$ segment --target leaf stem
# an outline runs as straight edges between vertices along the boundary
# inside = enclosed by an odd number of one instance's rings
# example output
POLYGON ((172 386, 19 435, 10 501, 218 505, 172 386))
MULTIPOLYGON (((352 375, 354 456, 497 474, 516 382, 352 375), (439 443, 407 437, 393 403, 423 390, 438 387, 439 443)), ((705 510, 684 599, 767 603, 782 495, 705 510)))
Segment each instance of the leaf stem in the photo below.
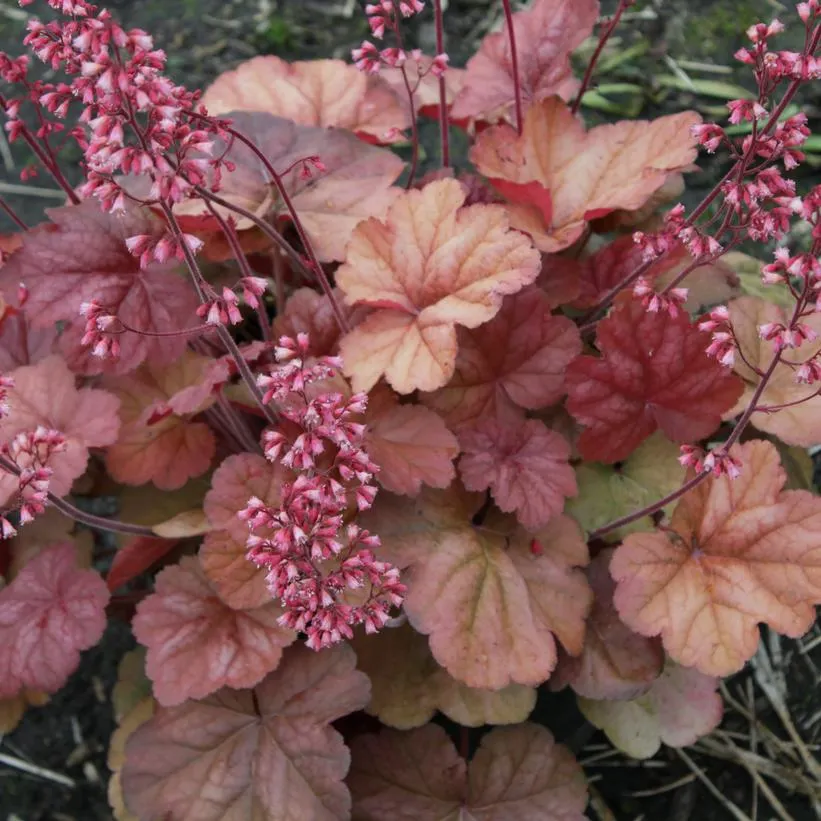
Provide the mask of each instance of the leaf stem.
MULTIPOLYGON (((439 111, 441 146, 441 160, 443 169, 450 167, 449 124, 446 81, 444 74, 438 78, 439 90, 439 111)), ((445 54, 444 28, 442 0, 434 0, 434 15, 435 21, 437 54, 445 54)))
POLYGON ((522 135, 524 121, 522 101, 522 94, 519 73, 518 58, 513 16, 510 0, 503 0, 503 6, 510 48, 511 62, 511 68, 513 76, 516 119, 517 134, 522 135))

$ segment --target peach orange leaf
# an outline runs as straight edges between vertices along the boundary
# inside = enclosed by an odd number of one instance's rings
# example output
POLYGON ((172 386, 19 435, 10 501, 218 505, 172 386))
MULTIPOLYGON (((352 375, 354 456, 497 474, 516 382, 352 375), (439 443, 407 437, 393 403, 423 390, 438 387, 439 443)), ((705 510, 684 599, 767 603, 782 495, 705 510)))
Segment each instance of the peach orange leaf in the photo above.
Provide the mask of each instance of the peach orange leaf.
POLYGON ((461 757, 443 728, 429 724, 407 733, 387 729, 376 735, 362 735, 352 742, 352 766, 348 781, 354 800, 354 817, 363 821, 397 821, 401 819, 423 819, 427 821, 454 821, 459 818, 474 821, 584 821, 587 798, 583 771, 568 749, 556 743, 546 728, 531 723, 495 729, 483 737, 478 750, 469 764, 461 757))
MULTIPOLYGON (((811 448, 821 442, 821 398, 816 394, 816 386, 796 383, 794 368, 787 364, 806 361, 821 351, 821 315, 811 314, 801 321, 819 336, 818 340, 805 342, 799 349, 782 351, 782 363, 778 364, 756 405, 791 405, 780 409, 777 413, 756 412, 751 416, 751 423, 760 430, 777 437, 787 444, 811 448)), ((744 360, 766 373, 775 355, 772 343, 761 339, 758 330, 759 326, 768 323, 788 323, 792 311, 756 297, 743 297, 729 303, 730 316, 742 356, 736 356, 734 370, 744 381, 744 392, 734 407, 728 410, 726 417, 735 416, 746 408, 760 379, 744 360)))
MULTIPOLYGON (((125 484, 140 485, 151 481, 162 490, 175 490, 182 487, 190 478, 199 476, 208 470, 215 452, 216 440, 207 424, 191 420, 191 414, 179 415, 173 411, 172 403, 185 389, 196 385, 207 376, 212 360, 187 351, 172 364, 164 367, 144 365, 128 376, 108 378, 106 385, 121 399, 120 414, 122 426, 117 442, 106 451, 106 465, 113 478, 125 484)), ((209 394, 196 410, 204 410, 215 401, 209 394)))
POLYGON ((503 191, 510 200, 509 211, 512 226, 529 234, 540 251, 553 253, 572 245, 583 233, 589 221, 617 209, 637 210, 665 183, 669 174, 687 169, 697 156, 697 147, 689 129, 701 120, 695 112, 685 112, 649 121, 627 121, 597 126, 588 132, 561 99, 554 97, 534 104, 527 110, 522 136, 507 124, 496 126, 480 134, 471 152, 471 159, 479 171, 492 180, 504 181, 503 191), (549 193, 552 207, 549 222, 539 204, 544 198, 541 188, 549 193), (515 184, 519 189, 510 189, 509 183, 515 184))
POLYGON ((0 591, 0 699, 10 698, 27 689, 51 693, 60 689, 79 664, 81 651, 94 646, 102 636, 106 623, 105 608, 109 600, 109 592, 97 571, 77 568, 74 544, 67 542, 45 549, 26 564, 11 583, 0 591))
MULTIPOLYGON (((578 87, 570 62, 570 54, 590 34, 598 16, 599 0, 536 0, 529 9, 513 14, 513 25, 517 47, 519 87, 526 107, 553 94, 569 99, 578 87)), ((454 119, 477 118, 493 119, 508 112, 515 99, 514 75, 511 60, 509 35, 505 30, 486 35, 477 52, 468 62, 462 88, 453 105, 451 115, 454 119)))
POLYGON ((579 709, 591 723, 603 730, 613 744, 633 758, 646 759, 654 755, 663 743, 671 747, 684 747, 695 743, 699 738, 708 734, 718 726, 723 716, 723 701, 717 690, 719 680, 703 674, 696 669, 681 666, 669 661, 664 670, 645 694, 631 700, 594 700, 578 697, 579 709))
POLYGON ((684 312, 674 318, 665 313, 647 312, 639 301, 627 293, 617 300, 615 308, 597 327, 597 344, 602 357, 581 356, 574 361, 567 373, 568 409, 572 416, 585 427, 578 442, 579 452, 586 459, 613 463, 626 458, 658 428, 674 442, 690 442, 706 437, 718 427, 723 413, 735 404, 743 389, 741 381, 704 352, 709 344, 709 334, 699 331, 684 312))
POLYGON ((459 438, 463 453, 459 463, 459 471, 466 488, 475 492, 489 488, 498 507, 504 512, 515 512, 522 525, 529 530, 538 530, 563 510, 566 498, 577 494, 576 474, 568 462, 570 455, 570 444, 558 433, 551 430, 541 421, 534 419, 523 420, 507 424, 492 420, 481 421, 463 431, 459 438))
POLYGON ((341 341, 341 352, 356 390, 369 390, 383 376, 400 393, 444 387, 454 373, 457 348, 456 325, 474 328, 493 318, 500 309, 504 295, 515 293, 534 281, 540 269, 540 256, 523 234, 510 230, 504 207, 481 204, 465 206, 466 190, 458 181, 447 179, 430 183, 421 190, 405 191, 389 209, 385 223, 372 218, 355 229, 344 264, 337 272, 337 281, 349 304, 363 304, 377 309, 341 341))
POLYGON ((189 701, 174 707, 161 707, 126 743, 126 761, 120 776, 127 806, 139 819, 175 818, 190 821, 342 821, 350 818, 351 798, 343 781, 350 764, 350 755, 340 735, 329 725, 335 720, 366 705, 370 686, 365 675, 355 670, 355 656, 348 646, 340 645, 317 654, 303 647, 289 648, 281 666, 263 680, 253 691, 226 688, 202 701, 189 701))
POLYGON ((416 404, 399 404, 390 389, 371 393, 365 420, 368 427, 365 442, 366 450, 380 469, 377 477, 381 485, 395 493, 414 495, 418 493, 423 483, 432 487, 447 488, 455 477, 453 462, 459 451, 458 441, 435 412, 416 404))
MULTIPOLYGON (((576 520, 585 531, 591 531, 625 515, 649 505, 677 489, 684 480, 685 470, 678 461, 680 453, 679 446, 666 439, 660 432, 656 432, 643 442, 626 460, 615 466, 583 461, 575 467, 579 491, 577 496, 568 500, 564 511, 576 520)), ((621 540, 627 533, 655 528, 652 519, 648 516, 607 534, 606 539, 621 540)), ((672 512, 672 505, 664 509, 668 514, 672 512)))
POLYGON ((202 568, 211 585, 221 600, 231 608, 242 610, 260 607, 271 601, 272 597, 266 582, 266 571, 264 567, 259 567, 246 558, 246 543, 244 538, 238 538, 231 530, 219 530, 207 534, 199 551, 199 557, 202 568))
POLYGON ((132 625, 135 638, 148 649, 146 670, 153 683, 154 695, 161 704, 168 706, 179 704, 188 699, 205 697, 225 686, 236 688, 252 687, 279 664, 283 648, 294 640, 295 635, 277 624, 282 611, 275 603, 249 610, 233 610, 218 598, 195 557, 183 557, 179 564, 165 568, 157 577, 155 592, 139 603, 132 625))
POLYGON ((558 667, 550 682, 551 688, 558 689, 569 684, 577 694, 588 699, 631 699, 645 693, 662 672, 664 656, 659 639, 645 637, 632 632, 620 619, 613 605, 613 594, 615 586, 608 571, 613 549, 605 549, 594 558, 587 569, 589 582, 594 594, 593 605, 587 623, 584 646, 581 654, 575 658, 562 654, 558 667))
POLYGON ((536 689, 513 683, 499 690, 491 690, 471 688, 451 677, 432 657, 425 637, 406 624, 396 629, 381 632, 374 636, 357 635, 353 642, 359 668, 369 676, 372 688, 371 700, 366 710, 388 726, 405 730, 426 724, 438 710, 460 725, 475 727, 491 724, 513 724, 525 721, 535 706, 536 689))
MULTIPOLYGON (((60 431, 66 437, 66 449, 49 458, 49 466, 53 471, 49 485, 50 492, 62 496, 68 493, 75 479, 82 475, 88 462, 90 448, 109 446, 116 441, 120 424, 117 413, 120 403, 116 396, 104 390, 88 388, 77 389, 75 377, 60 356, 52 355, 32 365, 21 367, 6 373, 14 379, 14 387, 8 394, 9 414, 0 420, 0 440, 8 442, 15 434, 25 431, 32 431, 39 426, 60 431)), ((17 480, 5 471, 0 471, 0 505, 17 489, 17 480)))
POLYGON ((725 676, 738 671, 755 652, 759 639, 758 623, 765 623, 778 632, 797 638, 809 629, 815 617, 814 605, 821 604, 821 499, 806 491, 781 491, 786 479, 774 444, 753 440, 730 451, 742 464, 741 475, 733 481, 727 477, 709 478, 683 497, 672 516, 670 533, 639 533, 629 535, 612 559, 611 572, 618 585, 613 599, 621 619, 634 630, 646 636, 660 635, 669 656, 682 665, 694 666, 707 675, 725 676))
POLYGON ((213 528, 230 532, 237 541, 244 541, 248 534, 248 525, 239 519, 237 513, 245 507, 250 497, 255 496, 274 507, 279 507, 282 483, 287 479, 287 471, 277 463, 273 464, 260 455, 244 453, 229 456, 218 466, 211 479, 211 487, 204 499, 204 510, 213 528))
POLYGON ((581 341, 575 324, 567 318, 552 315, 549 299, 537 288, 529 288, 505 299, 500 311, 491 321, 473 330, 458 329, 458 350, 454 376, 446 386, 431 394, 423 395, 422 401, 443 415, 448 424, 457 425, 488 417, 504 422, 522 417, 521 408, 535 410, 557 403, 563 397, 565 372, 569 363, 581 352, 581 341))
MULTIPOLYGON (((581 653, 585 620, 593 597, 580 566, 588 563, 587 547, 574 521, 559 515, 534 536, 517 529, 507 536, 493 528, 484 529, 467 526, 420 534, 414 546, 416 555, 405 578, 410 588, 404 606, 410 622, 418 631, 428 635, 433 656, 454 678, 474 688, 499 689, 513 683, 536 686, 547 680, 556 664, 556 637, 571 654, 581 653)), ((414 551, 408 543, 406 556, 414 551)))
POLYGON ((233 111, 248 111, 265 112, 308 126, 345 128, 372 142, 389 143, 402 138, 399 132, 411 126, 404 99, 407 93, 403 85, 402 97, 379 76, 367 75, 339 60, 314 60, 289 63, 273 55, 255 57, 220 75, 205 92, 201 101, 213 117, 233 111))
MULTIPOLYGON (((97 201, 88 200, 79 204, 50 209, 47 216, 52 220, 25 233, 22 247, 0 270, 0 291, 12 291, 20 281, 27 285, 29 294, 25 310, 33 325, 49 328, 59 321, 79 322, 81 304, 95 299, 131 327, 150 332, 165 332, 196 324, 195 309, 199 303, 191 284, 167 267, 155 265, 143 270, 125 245, 126 239, 139 234, 162 235, 162 225, 143 210, 129 208, 124 215, 112 215, 101 209, 97 201)), ((150 336, 128 333, 121 336, 121 356, 107 371, 125 374, 147 359, 156 364, 170 363, 186 349, 186 336, 150 336)), ((86 348, 87 371, 97 373, 103 370, 102 361, 91 356, 86 348)))
MULTIPOLYGON (((231 112, 231 118, 235 129, 253 141, 283 180, 284 186, 321 262, 339 261, 345 258, 345 248, 356 225, 361 221, 373 217, 382 217, 400 191, 392 185, 403 169, 405 163, 389 150, 366 144, 346 131, 295 124, 290 120, 260 112, 231 112), (303 174, 303 161, 313 157, 320 159, 325 170, 303 174)), ((289 214, 258 157, 242 144, 236 141, 227 152, 227 159, 235 165, 235 170, 222 175, 220 196, 262 218, 274 217, 288 221, 289 214)), ((185 214, 212 220, 200 202, 189 201, 180 212, 185 214)), ((255 225, 249 218, 239 217, 236 229, 243 231, 255 225)), ((225 210, 222 215, 235 217, 232 211, 225 210)))

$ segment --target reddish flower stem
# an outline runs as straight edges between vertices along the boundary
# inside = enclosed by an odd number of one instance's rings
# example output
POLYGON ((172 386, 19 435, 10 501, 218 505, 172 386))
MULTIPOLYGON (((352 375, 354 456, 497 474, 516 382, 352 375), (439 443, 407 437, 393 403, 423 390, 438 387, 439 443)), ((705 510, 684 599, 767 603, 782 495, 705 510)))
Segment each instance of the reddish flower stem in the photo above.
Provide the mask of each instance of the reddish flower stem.
POLYGON ((575 116, 581 104, 582 99, 590 84, 595 67, 600 57, 607 42, 617 27, 624 12, 627 8, 633 5, 634 0, 620 0, 618 7, 602 33, 596 48, 588 64, 578 93, 571 107, 571 111, 575 116))
POLYGON ((232 128, 227 128, 228 133, 248 147, 261 161, 269 174, 293 222, 312 267, 324 293, 328 298, 338 324, 343 333, 347 333, 350 329, 346 318, 335 296, 331 285, 317 258, 312 245, 281 177, 264 154, 252 141, 232 128))
POLYGON ((23 231, 29 230, 29 228, 22 219, 18 216, 14 210, 6 201, 3 197, 0 197, 0 207, 15 224, 23 231))
MULTIPOLYGON (((439 111, 441 146, 441 160, 443 169, 450 167, 449 124, 446 81, 444 75, 438 78, 439 90, 439 111)), ((443 13, 441 0, 434 0, 434 15, 435 21, 437 54, 445 54, 443 13)))
MULTIPOLYGON (((63 514, 77 522, 96 529, 116 533, 139 536, 156 536, 152 528, 144 526, 101 517, 86 512, 76 507, 66 500, 48 491, 47 496, 49 503, 63 514)), ((0 454, 0 467, 15 476, 20 476, 21 469, 13 462, 0 454)))
POLYGON ((411 160, 408 179, 406 183, 406 190, 410 190, 413 185, 418 167, 420 141, 419 136, 418 125, 415 108, 415 96, 408 77, 404 64, 400 69, 408 96, 411 115, 412 143, 411 156, 411 160))
POLYGON ((523 132, 524 117, 523 113, 522 96, 520 81, 516 40, 512 10, 510 0, 503 0, 503 6, 510 48, 511 58, 511 68, 513 76, 516 119, 516 123, 517 131, 520 136, 523 132))
MULTIPOLYGON (((263 394, 240 350, 227 328, 220 324, 214 326, 223 344, 235 362, 240 375, 266 419, 272 425, 277 423, 277 416, 273 411, 263 400, 263 394)), ((194 285, 201 302, 204 304, 207 300, 203 285, 207 285, 202 275, 194 255, 184 240, 182 231, 172 209, 165 203, 161 203, 161 207, 164 213, 169 227, 182 251, 194 285)))

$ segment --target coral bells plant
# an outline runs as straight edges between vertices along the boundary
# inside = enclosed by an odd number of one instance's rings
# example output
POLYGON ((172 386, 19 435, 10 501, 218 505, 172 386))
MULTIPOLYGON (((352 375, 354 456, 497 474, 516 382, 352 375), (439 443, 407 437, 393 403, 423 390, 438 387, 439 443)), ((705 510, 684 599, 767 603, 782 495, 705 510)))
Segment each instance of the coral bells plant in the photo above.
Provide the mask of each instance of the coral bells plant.
POLYGON ((450 64, 442 3, 384 1, 363 6, 372 37, 353 50, 352 63, 257 57, 220 76, 204 93, 174 83, 148 32, 122 29, 107 11, 80 0, 42 0, 49 21, 29 20, 23 57, 0 56, 0 105, 10 143, 25 145, 38 164, 22 174, 52 177, 66 201, 32 227, 2 198, 8 228, 0 243, 0 711, 14 720, 63 686, 112 618, 128 619, 139 649, 124 656, 113 698, 118 726, 111 743, 109 798, 120 821, 450 818, 582 820, 588 797, 583 769, 533 713, 538 695, 570 687, 581 713, 627 754, 641 758, 695 742, 722 721, 719 680, 740 671, 757 650, 760 624, 794 638, 809 630, 821 597, 821 500, 792 467, 821 441, 821 189, 800 182, 809 120, 787 108, 803 85, 821 80, 821 3, 799 2, 792 23, 806 31, 801 52, 778 49, 786 20, 754 25, 736 58, 750 70, 757 92, 728 102, 726 124, 687 111, 649 121, 586 123, 584 102, 599 60, 631 1, 600 22, 597 0, 536 0, 521 11, 504 2, 504 23, 462 68, 450 64), (675 202, 701 150, 724 157, 727 173, 694 209, 675 202), (423 173, 418 122, 429 115, 439 120, 441 168, 423 173), (428 16, 435 26, 435 54, 411 49, 408 19, 428 16), (59 161, 68 142, 81 150, 83 181, 72 186, 59 161), (593 55, 581 80, 574 75, 571 53, 592 35, 593 55), (451 134, 465 130, 469 155, 453 156, 451 134), (410 142, 409 164, 391 147, 410 142))

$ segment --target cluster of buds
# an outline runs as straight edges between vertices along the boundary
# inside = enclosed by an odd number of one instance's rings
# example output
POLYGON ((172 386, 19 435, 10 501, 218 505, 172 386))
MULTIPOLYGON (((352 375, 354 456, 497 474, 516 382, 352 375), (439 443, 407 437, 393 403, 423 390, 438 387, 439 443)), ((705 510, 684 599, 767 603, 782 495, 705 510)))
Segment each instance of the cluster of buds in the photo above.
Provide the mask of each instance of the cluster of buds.
POLYGON ((18 433, 11 441, 0 446, 0 455, 6 471, 17 478, 17 488, 13 497, 14 501, 12 506, 0 512, 0 539, 12 538, 17 532, 8 517, 12 511, 17 510, 19 525, 28 524, 44 511, 48 500, 49 485, 53 470, 48 464, 54 454, 60 453, 66 449, 66 438, 58 431, 39 426, 33 431, 18 433))
POLYGON ((131 254, 139 259, 140 267, 144 270, 154 263, 163 264, 173 259, 184 261, 186 248, 194 255, 203 247, 204 242, 194 235, 183 233, 179 239, 175 236, 171 235, 160 236, 143 234, 130 237, 126 239, 125 243, 128 250, 131 254))
MULTIPOLYGON (((380 50, 372 43, 366 40, 357 48, 352 50, 352 57, 357 68, 366 73, 373 74, 377 73, 383 65, 392 68, 402 68, 409 58, 416 61, 420 79, 428 73, 440 78, 446 71, 449 59, 448 55, 443 53, 435 56, 429 66, 424 66, 422 52, 417 49, 407 52, 400 47, 387 47, 380 50)), ((379 40, 383 39, 387 32, 392 32, 401 46, 401 39, 399 28, 401 18, 407 18, 424 11, 424 3, 419 0, 401 0, 397 4, 391 0, 379 0, 381 2, 366 4, 365 11, 373 37, 379 40)))
POLYGON ((798 348, 806 342, 812 342, 819 337, 809 326, 799 322, 792 323, 789 327, 782 323, 770 322, 758 326, 758 332, 761 339, 772 342, 775 353, 787 348, 798 348))
POLYGON ((385 626, 390 609, 401 605, 405 591, 396 568, 375 558, 374 551, 380 544, 379 538, 349 520, 351 507, 361 511, 371 508, 376 494, 374 475, 378 469, 363 448, 365 426, 353 420, 366 409, 366 395, 356 393, 348 399, 340 393, 322 393, 316 383, 335 375, 341 364, 337 358, 327 357, 309 364, 309 339, 301 333, 296 338, 280 337, 275 351, 279 365, 258 380, 267 402, 276 401, 279 412, 291 425, 264 431, 261 442, 267 459, 284 465, 296 477, 283 485, 280 505, 275 509, 254 496, 237 516, 248 524, 247 558, 258 566, 266 568, 268 588, 284 609, 280 624, 306 634, 308 647, 318 650, 352 637, 353 626, 361 623, 370 634, 385 626))
POLYGON ((81 346, 90 347, 93 355, 101 359, 108 359, 113 360, 119 358, 120 352, 120 344, 117 336, 122 333, 122 327, 117 317, 96 300, 81 304, 80 313, 85 319, 84 335, 81 340, 81 346))
POLYGON ((680 455, 678 460, 682 466, 694 469, 697 473, 708 472, 717 477, 725 475, 732 479, 737 479, 741 472, 742 464, 738 459, 730 455, 722 445, 706 453, 701 447, 690 445, 681 445, 680 450, 680 455))
MULTIPOLYGON (((239 306, 240 298, 234 289, 223 287, 220 296, 212 291, 209 299, 198 307, 196 313, 210 325, 219 325, 238 324, 243 321, 239 306)), ((261 277, 249 276, 240 279, 239 283, 242 299, 252 309, 258 308, 260 304, 260 299, 268 286, 267 280, 261 277)))
POLYGON ((688 296, 688 288, 671 288, 668 292, 662 293, 656 292, 651 283, 644 278, 639 278, 633 287, 633 293, 641 302, 646 311, 653 313, 665 312, 674 319, 679 315, 688 296))
POLYGON ((737 344, 731 325, 729 311, 726 306, 718 306, 699 322, 698 326, 699 330, 712 333, 711 343, 706 350, 707 355, 715 358, 723 365, 730 367, 734 366, 737 344))

